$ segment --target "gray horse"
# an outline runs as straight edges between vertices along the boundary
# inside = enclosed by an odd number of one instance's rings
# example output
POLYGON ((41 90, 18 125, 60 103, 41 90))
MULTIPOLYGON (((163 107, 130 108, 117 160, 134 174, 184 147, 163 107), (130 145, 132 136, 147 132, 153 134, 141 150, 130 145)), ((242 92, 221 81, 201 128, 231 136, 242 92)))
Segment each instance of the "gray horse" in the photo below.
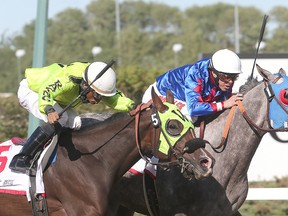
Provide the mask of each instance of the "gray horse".
MULTIPOLYGON (((170 169, 169 171, 161 169, 157 169, 157 178, 155 183, 159 202, 160 215, 167 216, 173 215, 224 216, 240 215, 238 210, 245 200, 248 192, 248 187, 247 172, 252 159, 263 136, 267 132, 272 132, 267 116, 269 112, 267 94, 263 91, 269 84, 282 85, 282 99, 288 101, 288 80, 284 70, 280 69, 278 76, 274 75, 257 65, 258 71, 263 78, 263 82, 255 84, 252 89, 245 86, 244 90, 250 90, 244 95, 243 106, 236 107, 233 119, 231 123, 227 139, 223 139, 222 134, 230 111, 227 110, 207 122, 204 135, 204 139, 216 144, 221 143, 216 153, 210 146, 206 147, 216 160, 212 176, 201 180, 186 180, 177 169, 170 169)), ((142 177, 130 173, 126 173, 121 182, 121 191, 122 205, 121 210, 131 210, 148 215, 149 213, 146 207, 143 194, 142 177)), ((286 127, 277 131, 288 131, 286 127)), ((199 126, 195 130, 199 135, 199 126)))

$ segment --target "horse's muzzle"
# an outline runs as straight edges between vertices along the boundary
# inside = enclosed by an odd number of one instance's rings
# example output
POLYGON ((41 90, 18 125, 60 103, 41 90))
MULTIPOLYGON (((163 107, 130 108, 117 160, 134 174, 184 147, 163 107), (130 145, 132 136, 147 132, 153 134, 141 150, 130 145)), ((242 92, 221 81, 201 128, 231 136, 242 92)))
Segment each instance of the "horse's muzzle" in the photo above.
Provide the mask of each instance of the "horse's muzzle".
POLYGON ((185 146, 183 150, 183 154, 186 153, 190 154, 197 150, 197 149, 201 148, 205 148, 205 144, 206 144, 204 140, 200 138, 195 138, 191 140, 187 142, 186 142, 185 146))

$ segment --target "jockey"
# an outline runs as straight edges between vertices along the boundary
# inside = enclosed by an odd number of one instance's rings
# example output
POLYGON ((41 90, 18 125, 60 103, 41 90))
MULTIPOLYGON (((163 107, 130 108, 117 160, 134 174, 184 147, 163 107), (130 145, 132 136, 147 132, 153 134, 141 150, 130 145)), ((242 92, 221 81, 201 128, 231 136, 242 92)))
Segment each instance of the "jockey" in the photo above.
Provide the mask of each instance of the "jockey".
MULTIPOLYGON (((175 103, 184 115, 194 123, 198 120, 198 117, 215 113, 230 108, 235 105, 237 100, 243 100, 243 95, 241 94, 232 95, 232 89, 235 81, 242 72, 241 67, 241 62, 237 54, 227 49, 222 49, 214 53, 211 58, 200 60, 193 64, 184 65, 184 66, 170 70, 156 78, 156 82, 149 86, 143 95, 142 102, 145 103, 151 101, 151 88, 154 87, 155 91, 163 101, 166 101, 166 93, 169 88, 174 96, 175 103)), ((131 168, 140 171, 141 171, 145 163, 143 159, 141 159, 131 168)), ((156 174, 156 165, 149 164, 145 168, 154 175, 156 174)), ((158 162, 158 158, 152 156, 151 161, 154 162, 158 162)))
POLYGON ((235 105, 237 100, 242 100, 243 96, 240 94, 232 95, 232 89, 234 82, 242 72, 241 69, 241 62, 238 56, 233 52, 227 49, 222 49, 214 53, 211 58, 201 60, 193 64, 189 64, 175 69, 170 70, 156 78, 156 82, 149 87, 144 94, 142 102, 148 102, 151 98, 151 88, 153 85, 158 95, 164 98, 168 89, 172 91, 176 100, 175 103, 183 113, 185 115, 195 123, 198 117, 218 112, 230 108, 235 105))
POLYGON ((36 128, 24 145, 20 153, 14 156, 9 166, 9 169, 20 172, 25 172, 31 165, 31 161, 39 150, 42 148, 52 136, 60 132, 62 127, 70 128, 76 130, 81 129, 81 118, 73 108, 78 105, 83 103, 98 104, 101 100, 106 105, 116 110, 129 112, 133 107, 134 102, 115 88, 116 82, 116 75, 113 69, 109 68, 105 73, 96 80, 95 79, 107 64, 102 62, 85 63, 79 62, 75 62, 68 65, 59 64, 57 63, 41 68, 29 68, 25 70, 25 78, 20 83, 18 91, 18 96, 20 104, 29 112, 39 119, 46 123, 36 128), (76 98, 81 95, 60 117, 59 113, 76 98))

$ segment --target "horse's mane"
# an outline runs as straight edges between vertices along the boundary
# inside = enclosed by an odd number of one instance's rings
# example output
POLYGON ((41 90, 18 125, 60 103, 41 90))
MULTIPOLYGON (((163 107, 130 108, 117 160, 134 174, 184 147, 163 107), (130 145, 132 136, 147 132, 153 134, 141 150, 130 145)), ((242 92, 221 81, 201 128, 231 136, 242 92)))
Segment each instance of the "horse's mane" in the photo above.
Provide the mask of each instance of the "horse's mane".
POLYGON ((126 116, 128 116, 127 112, 106 112, 104 113, 91 113, 81 114, 82 126, 81 130, 83 129, 87 130, 86 129, 93 127, 93 128, 107 124, 112 123, 110 122, 115 121, 126 116))
POLYGON ((245 83, 239 87, 239 93, 240 93, 244 95, 245 94, 253 88, 261 83, 261 82, 259 81, 255 78, 251 78, 249 77, 245 83))

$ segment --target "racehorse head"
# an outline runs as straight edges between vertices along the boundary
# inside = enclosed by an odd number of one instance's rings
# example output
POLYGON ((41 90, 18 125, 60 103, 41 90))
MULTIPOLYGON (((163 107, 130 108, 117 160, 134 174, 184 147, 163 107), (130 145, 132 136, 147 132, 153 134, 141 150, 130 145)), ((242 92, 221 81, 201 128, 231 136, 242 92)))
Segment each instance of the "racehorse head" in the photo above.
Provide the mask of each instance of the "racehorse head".
POLYGON ((285 71, 281 68, 277 74, 273 74, 257 65, 256 64, 259 74, 263 77, 265 85, 265 90, 264 90, 269 103, 269 113, 270 127, 275 129, 284 128, 288 128, 288 78, 285 71))
MULTIPOLYGON (((195 177, 197 180, 212 175, 212 170, 214 162, 214 158, 204 149, 205 145, 205 141, 195 136, 193 124, 185 117, 174 103, 174 98, 171 91, 167 91, 167 102, 162 102, 162 101, 155 92, 154 88, 152 88, 152 110, 151 119, 154 129, 149 136, 154 138, 155 142, 153 144, 153 155, 159 158, 161 162, 155 164, 161 166, 168 166, 172 164, 176 164, 181 167, 181 171, 185 177, 190 178, 195 177)), ((143 155, 140 146, 140 154, 143 155)))

